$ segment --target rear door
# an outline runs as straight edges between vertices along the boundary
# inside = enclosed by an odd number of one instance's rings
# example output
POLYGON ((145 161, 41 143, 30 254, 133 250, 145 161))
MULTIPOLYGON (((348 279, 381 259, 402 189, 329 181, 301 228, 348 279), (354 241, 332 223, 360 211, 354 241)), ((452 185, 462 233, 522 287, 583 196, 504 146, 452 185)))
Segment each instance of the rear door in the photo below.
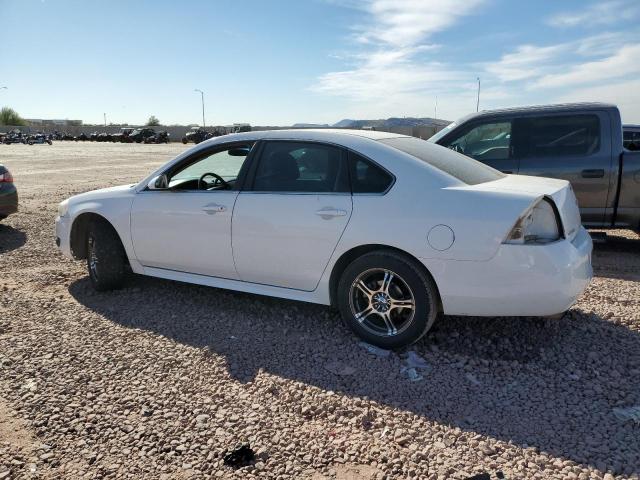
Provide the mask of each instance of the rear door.
POLYGON ((353 208, 346 163, 346 152, 336 146, 313 142, 285 141, 267 141, 262 144, 249 179, 250 187, 240 192, 236 200, 233 215, 232 242, 235 265, 240 279, 244 281, 308 291, 315 289, 330 258, 349 220, 353 208))
POLYGON ((587 225, 598 226, 604 222, 606 208, 613 207, 614 197, 609 195, 609 186, 612 169, 612 153, 610 123, 606 112, 591 112, 587 113, 563 113, 524 117, 515 119, 513 125, 514 134, 513 155, 519 162, 519 174, 532 175, 564 179, 571 182, 579 205, 583 223, 587 225))
POLYGON ((476 120, 444 137, 438 143, 477 160, 505 173, 518 173, 518 163, 511 153, 512 120, 508 118, 483 118, 480 120, 476 120))

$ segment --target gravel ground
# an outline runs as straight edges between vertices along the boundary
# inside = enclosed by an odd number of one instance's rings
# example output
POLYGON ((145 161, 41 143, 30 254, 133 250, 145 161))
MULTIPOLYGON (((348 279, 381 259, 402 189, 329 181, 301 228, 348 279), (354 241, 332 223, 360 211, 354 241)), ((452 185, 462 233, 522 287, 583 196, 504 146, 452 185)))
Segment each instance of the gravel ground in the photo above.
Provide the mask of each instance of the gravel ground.
POLYGON ((21 196, 21 212, 0 224, 0 478, 285 478, 298 479, 465 478, 486 472, 490 478, 535 479, 637 478, 640 471, 640 424, 618 418, 612 409, 640 404, 640 242, 634 232, 618 231, 594 250, 595 280, 575 307, 560 320, 522 319, 443 318, 426 338, 411 349, 429 363, 414 383, 402 372, 406 351, 382 357, 369 353, 326 307, 133 276, 123 291, 94 294, 82 263, 66 261, 56 250, 52 228, 58 202, 75 193, 136 180, 183 149, 181 145, 125 145, 56 143, 52 146, 0 146, 0 161, 13 171, 21 196), (236 469, 223 465, 225 452, 242 442, 250 443, 256 454, 253 464, 236 469))

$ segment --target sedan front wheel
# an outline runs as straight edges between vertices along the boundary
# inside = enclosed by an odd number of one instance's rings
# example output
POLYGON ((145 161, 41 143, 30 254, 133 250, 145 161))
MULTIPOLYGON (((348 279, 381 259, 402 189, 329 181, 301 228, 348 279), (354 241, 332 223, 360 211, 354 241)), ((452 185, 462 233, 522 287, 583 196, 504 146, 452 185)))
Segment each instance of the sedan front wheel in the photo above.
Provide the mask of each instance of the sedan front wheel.
POLYGON ((366 254, 353 261, 345 270, 339 282, 337 296, 339 309, 344 320, 351 329, 366 341, 383 348, 399 348, 416 342, 430 329, 439 313, 439 298, 436 286, 430 276, 411 259, 394 251, 380 251, 366 254))

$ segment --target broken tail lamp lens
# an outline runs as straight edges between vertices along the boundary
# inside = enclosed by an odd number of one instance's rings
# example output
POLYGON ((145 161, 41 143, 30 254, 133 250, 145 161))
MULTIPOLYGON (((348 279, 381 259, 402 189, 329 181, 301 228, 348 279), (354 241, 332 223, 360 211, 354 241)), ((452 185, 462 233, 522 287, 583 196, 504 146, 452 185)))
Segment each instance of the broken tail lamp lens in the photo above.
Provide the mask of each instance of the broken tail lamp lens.
POLYGON ((512 229, 504 242, 508 244, 547 244, 559 240, 561 236, 561 229, 556 211, 551 200, 545 197, 539 200, 520 217, 512 229))

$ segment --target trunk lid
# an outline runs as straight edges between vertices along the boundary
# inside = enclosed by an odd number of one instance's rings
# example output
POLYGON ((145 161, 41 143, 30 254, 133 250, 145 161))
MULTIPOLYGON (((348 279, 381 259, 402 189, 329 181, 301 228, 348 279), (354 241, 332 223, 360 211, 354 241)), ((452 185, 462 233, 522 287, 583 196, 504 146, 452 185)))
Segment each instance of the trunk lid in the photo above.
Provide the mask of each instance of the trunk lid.
POLYGON ((492 191, 506 191, 526 193, 535 195, 540 197, 545 196, 551 198, 554 202, 558 210, 562 223, 565 237, 570 240, 573 240, 579 231, 581 224, 581 220, 580 213, 576 197, 569 182, 565 180, 521 175, 506 175, 504 178, 490 182, 474 186, 477 189, 492 191))

